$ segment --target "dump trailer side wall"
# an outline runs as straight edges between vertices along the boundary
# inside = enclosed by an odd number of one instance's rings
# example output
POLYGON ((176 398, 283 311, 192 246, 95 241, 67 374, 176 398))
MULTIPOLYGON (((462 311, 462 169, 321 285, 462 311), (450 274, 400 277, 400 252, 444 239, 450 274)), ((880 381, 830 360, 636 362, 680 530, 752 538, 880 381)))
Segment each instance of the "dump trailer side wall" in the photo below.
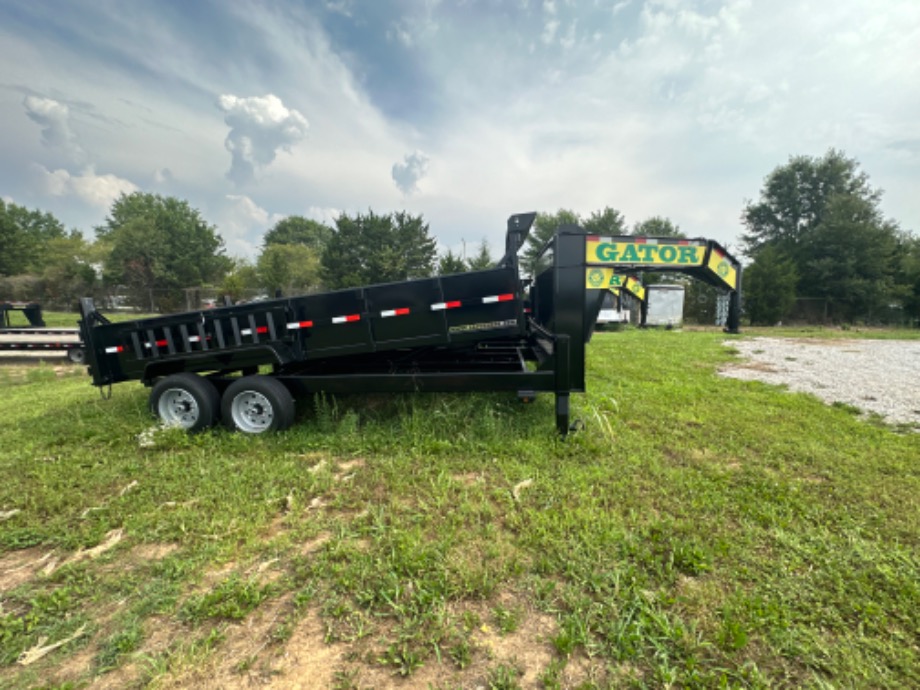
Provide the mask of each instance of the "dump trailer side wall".
POLYGON ((96 385, 135 379, 148 380, 179 371, 199 372, 236 370, 263 364, 285 366, 292 362, 438 344, 458 344, 524 334, 523 310, 516 271, 510 267, 288 298, 126 322, 94 325, 83 334, 92 339, 96 357, 89 362, 96 385))

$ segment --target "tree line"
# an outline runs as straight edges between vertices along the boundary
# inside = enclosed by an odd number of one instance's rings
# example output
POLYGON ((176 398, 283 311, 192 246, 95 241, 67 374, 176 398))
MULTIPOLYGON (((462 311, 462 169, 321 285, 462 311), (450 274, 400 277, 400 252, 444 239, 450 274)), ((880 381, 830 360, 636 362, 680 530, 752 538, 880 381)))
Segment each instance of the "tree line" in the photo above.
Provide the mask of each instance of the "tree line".
MULTIPOLYGON (((437 243, 423 217, 405 212, 340 214, 331 225, 295 215, 280 220, 265 232, 259 254, 253 261, 227 257, 220 232, 184 200, 142 192, 120 195, 90 242, 78 230, 68 230, 52 214, 0 201, 0 299, 36 300, 58 308, 72 305, 81 296, 121 293, 136 308, 176 311, 188 305, 187 289, 204 286, 235 301, 256 295, 297 294, 488 268, 496 260, 484 239, 470 257, 437 252, 437 243)), ((883 320, 893 313, 903 322, 920 320, 920 240, 880 213, 881 191, 872 187, 856 161, 833 149, 820 158, 796 156, 767 175, 758 200, 745 203, 741 218, 744 229, 740 248, 748 258, 743 285, 745 314, 753 324, 775 324, 811 304, 811 317, 840 322, 883 320)), ((588 234, 685 237, 677 224, 657 215, 629 226, 621 212, 609 206, 584 216, 568 209, 539 213, 520 258, 525 272, 532 271, 541 248, 559 226, 576 225, 588 234)), ((687 318, 712 323, 716 289, 687 280, 687 318)), ((684 280, 670 275, 645 274, 644 283, 684 280)))
POLYGON ((744 279, 745 310, 753 324, 775 324, 811 303, 812 318, 841 323, 884 321, 916 322, 920 317, 920 239, 885 217, 880 208, 881 190, 873 187, 857 161, 832 148, 822 157, 795 156, 768 174, 758 200, 747 203, 742 214, 744 251, 752 260, 744 279))

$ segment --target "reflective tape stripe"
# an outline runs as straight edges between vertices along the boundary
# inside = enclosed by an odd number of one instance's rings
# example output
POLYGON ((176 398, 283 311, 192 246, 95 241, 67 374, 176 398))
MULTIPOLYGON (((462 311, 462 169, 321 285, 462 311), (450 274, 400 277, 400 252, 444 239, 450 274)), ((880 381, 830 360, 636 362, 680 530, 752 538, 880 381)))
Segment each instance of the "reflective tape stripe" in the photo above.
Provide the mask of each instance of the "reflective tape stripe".
POLYGON ((334 324, 338 324, 351 322, 355 322, 360 320, 360 314, 352 314, 343 316, 333 317, 332 322, 334 324))
POLYGON ((200 342, 201 339, 200 336, 194 335, 188 337, 189 342, 200 342))
POLYGON ((115 354, 120 353, 124 351, 124 348, 121 346, 118 346, 114 347, 110 347, 105 349, 105 353, 111 354, 115 354))
POLYGON ((511 301, 515 298, 512 292, 504 294, 486 297, 482 298, 482 302, 486 304, 493 303, 511 301))
POLYGON ((411 312, 409 308, 400 308, 396 309, 390 310, 385 310, 380 313, 381 318, 385 318, 397 316, 407 315, 411 312))
POLYGON ((431 306, 431 310, 434 311, 456 308, 461 306, 461 301, 452 301, 450 302, 445 302, 433 304, 431 306))
POLYGON ((166 347, 168 343, 165 339, 159 340, 152 344, 148 342, 143 345, 150 350, 154 345, 158 347, 166 347))
POLYGON ((313 321, 302 321, 298 322, 287 323, 287 330, 294 330, 304 328, 310 328, 314 326, 313 321))
MULTIPOLYGON (((268 333, 268 326, 261 326, 256 328, 256 333, 260 334, 264 334, 268 333)), ((252 328, 241 329, 240 334, 244 336, 249 336, 253 334, 252 328)))

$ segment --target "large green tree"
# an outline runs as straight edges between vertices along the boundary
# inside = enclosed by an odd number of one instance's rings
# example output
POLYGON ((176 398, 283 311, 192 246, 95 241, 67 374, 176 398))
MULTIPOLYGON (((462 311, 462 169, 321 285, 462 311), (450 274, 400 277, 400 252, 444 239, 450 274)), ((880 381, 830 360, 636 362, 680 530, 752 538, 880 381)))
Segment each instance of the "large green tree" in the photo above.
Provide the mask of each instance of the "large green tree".
POLYGON ((321 254, 333 232, 332 228, 320 222, 297 215, 293 215, 282 219, 266 232, 263 240, 266 247, 273 245, 304 245, 321 254))
POLYGON ((535 267, 537 257, 544 246, 555 233, 558 228, 567 225, 579 225, 582 221, 576 212, 566 209, 560 209, 553 213, 538 212, 533 225, 526 239, 524 249, 521 255, 521 264, 524 272, 532 273, 535 267))
POLYGON ((746 204, 742 214, 742 222, 747 232, 742 237, 746 253, 752 255, 764 244, 777 244, 793 261, 795 247, 809 235, 825 218, 829 202, 835 197, 854 197, 864 201, 873 207, 877 207, 882 191, 870 187, 868 175, 860 170, 858 162, 845 156, 842 152, 831 149, 822 157, 799 156, 791 157, 788 163, 773 170, 766 178, 758 201, 746 204))
POLYGON ((336 219, 333 233, 326 245, 321 258, 321 273, 325 287, 335 289, 428 276, 434 274, 437 255, 435 239, 429 234, 429 227, 421 215, 416 216, 403 212, 380 215, 369 210, 366 214, 347 215, 343 213, 336 219))
POLYGON ((627 233, 627 225, 624 217, 620 211, 608 206, 600 211, 594 211, 586 218, 581 220, 581 225, 584 229, 586 233, 593 235, 614 236, 623 235, 627 233))
POLYGON ((905 316, 908 322, 914 325, 920 326, 920 238, 903 231, 899 237, 898 255, 899 259, 898 264, 897 281, 900 292, 898 296, 903 306, 905 316))
POLYGON ((896 223, 885 219, 879 207, 881 192, 870 185, 868 175, 860 169, 858 162, 835 150, 831 150, 821 157, 796 156, 767 175, 759 200, 745 205, 742 218, 746 231, 742 238, 744 250, 757 263, 759 253, 770 246, 794 265, 797 277, 796 292, 798 297, 824 300, 827 314, 837 321, 872 319, 881 312, 881 307, 903 291, 896 283, 898 271, 897 245, 900 232, 896 223))
POLYGON ((40 274, 45 268, 49 257, 50 241, 69 237, 62 223, 50 213, 33 210, 0 199, 0 258, 0 276, 6 276, 28 274, 40 274))
POLYGON ((896 225, 883 219, 879 211, 869 200, 853 195, 838 195, 829 200, 824 210, 822 221, 799 242, 799 264, 803 266, 804 274, 799 276, 798 286, 800 294, 826 300, 830 307, 830 315, 837 321, 849 321, 875 318, 895 296, 895 277, 898 267, 898 230, 896 225))
POLYGON ((560 227, 571 225, 579 226, 586 234, 612 236, 627 234, 627 224, 621 212, 609 206, 601 210, 592 212, 587 218, 583 218, 577 213, 568 209, 560 209, 553 213, 538 212, 533 227, 526 240, 521 258, 521 262, 524 272, 533 273, 538 255, 544 246, 560 227))
POLYGON ((266 246, 260 255, 257 264, 257 271, 261 284, 270 296, 279 291, 285 295, 300 294, 318 291, 320 284, 320 255, 314 248, 297 243, 290 244, 274 244, 266 246))
POLYGON ((438 275, 445 275, 465 272, 468 269, 462 257, 455 254, 449 249, 446 254, 441 255, 438 260, 438 275))
POLYGON ((471 271, 484 270, 492 267, 495 263, 491 256, 490 246, 486 239, 483 239, 478 246, 476 253, 466 261, 467 268, 471 271))
POLYGON ((215 227, 207 223, 198 211, 183 200, 149 193, 122 194, 114 203, 104 224, 96 229, 97 237, 111 248, 105 267, 107 280, 125 286, 137 306, 151 306, 166 312, 181 308, 184 302, 183 289, 218 282, 231 265, 224 253, 224 244, 215 227))
POLYGON ((659 216, 653 216, 642 221, 636 223, 633 228, 632 235, 643 237, 662 237, 687 238, 677 225, 667 218, 659 216))
POLYGON ((768 245, 758 252, 756 260, 744 270, 744 300, 745 310, 753 325, 774 325, 787 316, 795 303, 797 275, 794 263, 783 255, 776 247, 768 245))

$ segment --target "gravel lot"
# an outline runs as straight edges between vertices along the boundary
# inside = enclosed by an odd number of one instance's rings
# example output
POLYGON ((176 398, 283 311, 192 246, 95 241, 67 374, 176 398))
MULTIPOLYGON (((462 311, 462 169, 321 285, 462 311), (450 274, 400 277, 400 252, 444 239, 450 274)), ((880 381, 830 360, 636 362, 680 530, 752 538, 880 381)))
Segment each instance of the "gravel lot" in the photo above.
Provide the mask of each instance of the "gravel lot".
POLYGON ((770 338, 757 338, 725 342, 727 346, 737 349, 744 360, 725 368, 719 373, 734 378, 786 385, 792 391, 810 393, 829 403, 840 402, 854 406, 868 413, 877 413, 890 423, 912 424, 920 432, 920 341, 870 340, 825 340, 770 338))

